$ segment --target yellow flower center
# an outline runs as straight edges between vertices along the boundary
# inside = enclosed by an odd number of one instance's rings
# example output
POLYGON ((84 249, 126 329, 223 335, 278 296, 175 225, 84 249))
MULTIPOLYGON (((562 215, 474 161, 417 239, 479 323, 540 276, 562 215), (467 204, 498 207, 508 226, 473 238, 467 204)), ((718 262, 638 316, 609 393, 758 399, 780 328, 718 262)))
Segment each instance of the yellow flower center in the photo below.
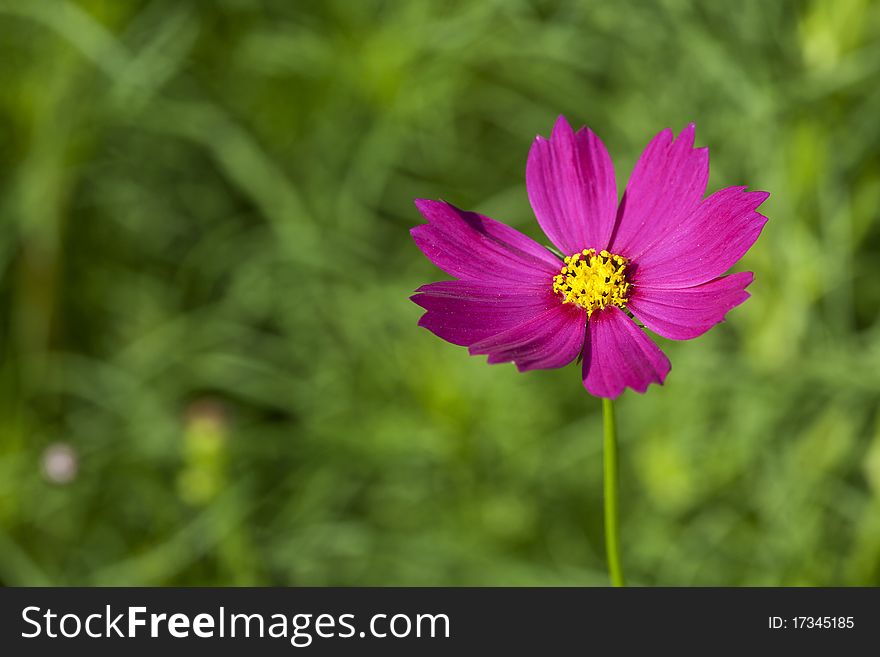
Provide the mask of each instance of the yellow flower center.
POLYGON ((553 280, 553 291, 563 296, 563 303, 574 303, 586 309, 589 317, 594 311, 603 309, 612 304, 624 309, 628 299, 627 295, 631 285, 626 280, 625 272, 628 261, 624 258, 604 250, 598 253, 593 249, 586 249, 581 252, 565 258, 563 267, 553 280))

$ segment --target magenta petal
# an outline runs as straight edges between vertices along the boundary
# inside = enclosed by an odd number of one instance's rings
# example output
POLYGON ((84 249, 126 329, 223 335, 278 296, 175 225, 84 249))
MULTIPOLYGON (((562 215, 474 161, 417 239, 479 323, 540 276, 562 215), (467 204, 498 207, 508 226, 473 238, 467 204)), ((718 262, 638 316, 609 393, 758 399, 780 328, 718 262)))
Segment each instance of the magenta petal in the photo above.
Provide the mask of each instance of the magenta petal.
POLYGON ((417 199, 416 206, 430 223, 412 228, 411 233, 417 245, 434 264, 451 275, 461 279, 502 283, 551 284, 552 276, 559 272, 561 261, 544 247, 516 230, 482 215, 461 210, 446 202, 417 199))
POLYGON ((562 367, 575 359, 583 349, 586 327, 586 314, 582 309, 570 304, 556 306, 526 322, 476 343, 469 348, 471 355, 488 354, 490 364, 513 361, 520 371, 555 368, 562 367))
POLYGON ((458 345, 469 346, 479 341, 526 322, 559 305, 559 301, 548 286, 534 287, 505 288, 466 281, 443 281, 422 286, 411 299, 427 311, 418 323, 443 339, 458 345))
POLYGON ((612 162, 604 146, 597 136, 585 127, 575 133, 565 119, 560 116, 555 125, 549 141, 538 135, 532 146, 527 162, 526 183, 530 201, 538 221, 546 235, 566 256, 587 248, 604 249, 608 244, 615 221, 617 198, 616 184, 612 162))
POLYGON ((618 307, 611 307, 593 314, 589 322, 589 337, 582 368, 584 386, 593 395, 606 398, 617 398, 627 386, 643 394, 651 382, 662 384, 671 367, 669 360, 647 335, 618 307))
POLYGON ((628 308, 646 327, 667 338, 681 340, 691 339, 701 335, 716 324, 724 320, 726 313, 747 299, 750 295, 744 290, 753 280, 752 272, 740 272, 693 287, 681 289, 657 289, 636 287, 628 303, 628 308))
POLYGON ((643 152, 630 177, 618 214, 618 224, 609 250, 635 261, 652 246, 669 233, 699 204, 705 193, 709 170, 708 148, 693 149, 695 125, 690 123, 674 141, 672 130, 666 129, 656 135, 643 152))
POLYGON ((765 192, 746 192, 744 187, 732 187, 718 191, 706 199, 661 242, 655 245, 637 261, 632 283, 638 286, 665 288, 683 288, 702 284, 723 274, 743 256, 757 239, 767 219, 755 210, 770 195, 765 192))

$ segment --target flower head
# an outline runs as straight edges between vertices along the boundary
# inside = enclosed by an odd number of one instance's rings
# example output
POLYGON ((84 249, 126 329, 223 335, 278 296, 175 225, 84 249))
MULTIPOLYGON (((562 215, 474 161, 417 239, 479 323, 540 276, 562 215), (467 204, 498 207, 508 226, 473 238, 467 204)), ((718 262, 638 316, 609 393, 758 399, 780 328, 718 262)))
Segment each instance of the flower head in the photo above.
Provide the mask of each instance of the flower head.
POLYGON ((694 124, 687 126, 676 138, 668 128, 652 139, 636 164, 620 203, 611 159, 599 138, 585 127, 575 133, 563 117, 559 117, 549 140, 538 135, 529 154, 525 176, 529 198, 540 227, 565 259, 517 231, 501 223, 441 201, 417 200, 416 205, 428 222, 411 230, 415 243, 434 264, 457 279, 422 286, 411 299, 426 310, 419 324, 451 343, 467 346, 471 354, 486 354, 490 363, 514 362, 520 370, 562 367, 581 356, 583 384, 593 395, 615 399, 627 386, 643 393, 651 382, 662 384, 671 367, 667 357, 632 319, 664 337, 681 340, 695 338, 723 320, 727 312, 747 299, 752 272, 722 275, 746 253, 762 230, 767 218, 755 211, 770 194, 733 186, 704 198, 709 169, 707 148, 693 148, 694 124))

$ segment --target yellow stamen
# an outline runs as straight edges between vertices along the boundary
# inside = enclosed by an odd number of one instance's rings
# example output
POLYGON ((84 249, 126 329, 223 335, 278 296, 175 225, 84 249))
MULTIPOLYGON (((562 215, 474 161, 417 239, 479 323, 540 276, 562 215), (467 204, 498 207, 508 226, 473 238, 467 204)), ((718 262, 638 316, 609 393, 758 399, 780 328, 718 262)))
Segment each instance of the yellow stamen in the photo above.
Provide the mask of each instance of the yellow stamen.
POLYGON ((565 265, 561 268, 560 273, 553 278, 553 291, 563 296, 563 303, 574 303, 586 309, 588 317, 596 310, 601 310, 612 304, 625 309, 631 284, 627 282, 625 272, 628 261, 623 257, 611 254, 606 249, 598 253, 593 249, 585 249, 581 252, 564 258, 565 265))

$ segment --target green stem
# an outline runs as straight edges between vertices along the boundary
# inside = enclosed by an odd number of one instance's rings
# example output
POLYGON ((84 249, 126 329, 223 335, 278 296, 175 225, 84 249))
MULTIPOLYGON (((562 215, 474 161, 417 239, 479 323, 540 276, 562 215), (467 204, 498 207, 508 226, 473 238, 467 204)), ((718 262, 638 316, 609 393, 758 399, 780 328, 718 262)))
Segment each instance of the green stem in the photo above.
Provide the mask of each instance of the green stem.
POLYGON ((609 399, 603 399, 604 439, 604 513, 607 565, 612 586, 619 587, 625 586, 624 578, 619 555, 618 502, 618 467, 616 433, 616 428, 613 401, 609 399))

